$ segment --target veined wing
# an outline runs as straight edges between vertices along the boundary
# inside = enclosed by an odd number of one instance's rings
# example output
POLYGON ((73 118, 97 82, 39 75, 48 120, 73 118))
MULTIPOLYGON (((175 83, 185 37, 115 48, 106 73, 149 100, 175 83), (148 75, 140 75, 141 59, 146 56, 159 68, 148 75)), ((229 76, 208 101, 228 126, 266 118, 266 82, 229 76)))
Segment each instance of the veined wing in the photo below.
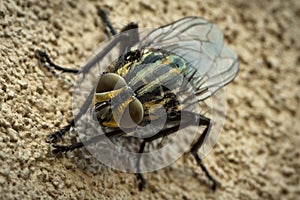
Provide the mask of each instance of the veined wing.
POLYGON ((166 51, 169 51, 183 57, 192 67, 192 69, 186 73, 192 75, 191 82, 195 88, 195 92, 199 100, 203 100, 207 98, 234 79, 238 71, 239 66, 236 54, 230 49, 223 44, 223 35, 220 29, 215 25, 199 17, 186 17, 168 25, 159 28, 152 31, 142 38, 140 42, 137 46, 139 49, 146 48, 162 49, 166 51))

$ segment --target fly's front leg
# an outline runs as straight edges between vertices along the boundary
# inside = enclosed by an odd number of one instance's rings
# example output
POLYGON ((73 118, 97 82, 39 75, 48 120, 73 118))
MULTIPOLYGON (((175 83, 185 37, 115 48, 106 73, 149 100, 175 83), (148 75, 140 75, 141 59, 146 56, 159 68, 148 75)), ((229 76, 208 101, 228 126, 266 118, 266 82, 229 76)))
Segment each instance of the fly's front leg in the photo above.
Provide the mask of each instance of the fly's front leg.
POLYGON ((79 143, 75 143, 70 145, 66 145, 66 146, 54 144, 53 146, 54 150, 51 152, 54 154, 62 153, 75 150, 76 149, 78 149, 84 146, 85 145, 81 142, 77 142, 79 143))
POLYGON ((52 150, 52 153, 56 154, 59 153, 64 153, 69 151, 73 151, 73 150, 81 148, 85 145, 89 145, 95 143, 96 143, 102 140, 102 141, 106 139, 106 138, 110 138, 122 135, 125 133, 120 129, 116 129, 118 130, 115 130, 105 134, 101 134, 93 137, 85 141, 81 142, 77 142, 70 145, 60 145, 54 144, 53 146, 54 150, 52 150))
MULTIPOLYGON (((80 69, 78 69, 66 68, 59 65, 52 61, 47 53, 43 51, 39 50, 36 51, 35 54, 40 63, 47 67, 50 71, 51 70, 54 75, 56 75, 53 69, 65 73, 74 73, 72 74, 82 73, 84 74, 89 72, 89 71, 93 66, 104 58, 107 54, 113 48, 118 44, 116 43, 120 43, 120 55, 122 55, 130 50, 132 46, 139 42, 139 36, 138 29, 137 31, 138 25, 135 23, 130 23, 121 30, 121 34, 118 36, 113 40, 97 55, 91 61, 85 65, 80 69)), ((117 33, 111 24, 108 18, 106 11, 102 10, 103 9, 98 8, 98 13, 101 18, 102 21, 106 28, 106 30, 108 29, 111 35, 115 36, 117 33)))
MULTIPOLYGON (((47 67, 49 70, 54 69, 58 71, 60 71, 64 73, 71 73, 75 74, 88 71, 88 69, 82 70, 67 68, 61 66, 56 64, 51 60, 49 56, 45 51, 37 50, 35 53, 36 56, 40 63, 47 67)), ((103 10, 99 8, 98 9, 98 13, 102 20, 104 24, 110 31, 112 35, 116 35, 117 33, 110 23, 106 12, 103 10)), ((55 72, 52 71, 53 74, 56 75, 55 72)), ((106 34, 110 34, 107 32, 106 30, 106 34)))
POLYGON ((74 69, 62 67, 56 64, 52 61, 47 53, 43 51, 39 50, 37 50, 35 54, 37 58, 40 62, 42 64, 45 66, 49 69, 54 69, 58 71, 61 71, 65 73, 71 73, 75 74, 78 73, 79 70, 78 69, 74 69))
POLYGON ((206 136, 208 136, 209 133, 212 125, 210 119, 202 116, 200 116, 200 120, 199 125, 206 125, 206 127, 204 131, 198 140, 193 146, 190 151, 194 157, 196 161, 198 166, 200 166, 203 171, 207 177, 212 183, 212 189, 214 192, 219 184, 219 183, 209 172, 203 163, 202 160, 199 155, 198 152, 199 149, 202 145, 206 136))
MULTIPOLYGON (((87 64, 81 69, 82 70, 63 67, 57 64, 51 60, 49 55, 44 51, 40 50, 36 50, 35 54, 40 63, 46 67, 56 76, 57 76, 53 70, 53 69, 65 73, 71 73, 75 74, 79 73, 88 72, 91 66, 92 65, 87 64)), ((106 28, 113 36, 117 34, 117 33, 111 24, 108 18, 106 11, 102 10, 103 9, 98 8, 98 13, 102 20, 102 21, 106 28)), ((108 31, 106 31, 106 34, 109 34, 108 31)), ((109 51, 111 49, 108 49, 108 53, 109 51)), ((103 57, 99 58, 102 59, 102 58, 103 57)))
POLYGON ((94 90, 92 90, 89 95, 88 97, 85 101, 78 114, 74 117, 70 123, 61 129, 47 136, 46 142, 51 143, 55 143, 67 132, 72 128, 70 127, 74 127, 77 120, 79 120, 84 113, 86 113, 92 101, 93 96, 94 92, 94 90))
POLYGON ((48 143, 55 143, 67 132, 72 128, 70 127, 73 127, 75 123, 74 120, 74 118, 70 123, 59 130, 52 133, 47 136, 46 141, 48 143))

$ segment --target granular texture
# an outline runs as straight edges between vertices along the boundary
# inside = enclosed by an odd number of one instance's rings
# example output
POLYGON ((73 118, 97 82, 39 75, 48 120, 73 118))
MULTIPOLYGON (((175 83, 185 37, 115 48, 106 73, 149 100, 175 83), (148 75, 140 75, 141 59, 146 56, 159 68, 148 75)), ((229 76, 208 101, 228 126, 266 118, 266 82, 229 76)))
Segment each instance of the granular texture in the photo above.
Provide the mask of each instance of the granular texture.
MULTIPOLYGON (((299 107, 300 97, 300 1, 286 0, 261 1, 227 0, 191 1, 168 0, 160 1, 142 1, 134 0, 98 2, 94 1, 73 0, 53 1, 14 1, 2 0, 0 4, 0 69, 0 111, 0 199, 193 199, 298 199, 300 195, 299 179, 300 171, 299 147, 300 141, 300 111, 299 107), (145 174, 149 184, 146 190, 139 193, 135 176, 113 170, 101 165, 84 149, 56 157, 49 155, 49 145, 45 141, 46 135, 64 126, 72 117, 72 87, 56 77, 39 65, 34 55, 36 49, 46 50, 55 62, 65 67, 78 68, 83 65, 97 44, 105 40, 104 28, 97 14, 96 5, 108 10, 113 25, 119 30, 129 22, 138 22, 140 27, 156 27, 172 22, 185 16, 200 16, 220 26, 225 35, 225 43, 237 52, 240 60, 240 71, 237 78, 225 88, 228 104, 226 122, 215 149, 203 160, 211 172, 222 184, 215 194, 207 187, 207 180, 200 168, 196 165, 192 156, 185 156, 170 166, 157 172, 145 174)), ((75 81, 75 76, 63 74, 64 79, 75 81)), ((70 142, 67 136, 64 142, 70 142)))

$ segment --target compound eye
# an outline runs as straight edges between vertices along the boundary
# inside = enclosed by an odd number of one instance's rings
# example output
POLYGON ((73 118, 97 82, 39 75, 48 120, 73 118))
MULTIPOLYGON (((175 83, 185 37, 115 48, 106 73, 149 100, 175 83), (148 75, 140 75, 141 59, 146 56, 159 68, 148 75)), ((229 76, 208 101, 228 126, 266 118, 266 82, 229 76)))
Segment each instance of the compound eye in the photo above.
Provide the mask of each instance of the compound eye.
POLYGON ((106 73, 108 74, 103 74, 100 78, 98 82, 97 88, 96 89, 96 93, 99 93, 106 92, 119 89, 125 86, 126 84, 126 82, 123 77, 120 76, 114 73, 106 73))
POLYGON ((137 126, 142 120, 144 115, 144 111, 142 103, 137 99, 135 98, 126 108, 119 122, 119 127, 122 128, 133 128, 137 126))

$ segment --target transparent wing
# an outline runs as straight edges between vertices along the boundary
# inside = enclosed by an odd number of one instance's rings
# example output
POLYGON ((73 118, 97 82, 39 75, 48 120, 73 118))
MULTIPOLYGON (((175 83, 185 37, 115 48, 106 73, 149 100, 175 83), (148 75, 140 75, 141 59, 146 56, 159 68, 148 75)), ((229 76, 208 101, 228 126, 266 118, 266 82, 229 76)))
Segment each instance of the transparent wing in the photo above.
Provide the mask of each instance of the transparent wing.
POLYGON ((216 58, 210 70, 206 72, 203 76, 194 78, 194 82, 196 83, 195 87, 198 88, 196 92, 197 97, 198 96, 199 100, 203 100, 209 97, 216 92, 225 85, 229 83, 235 78, 237 74, 239 69, 239 65, 236 54, 229 48, 228 47, 224 45, 220 53, 216 58))
POLYGON ((191 80, 196 89, 196 93, 198 97, 198 100, 203 100, 209 97, 226 84, 232 81, 236 75, 239 67, 236 54, 223 44, 223 35, 220 29, 215 25, 199 17, 187 17, 165 26, 163 26, 150 32, 143 37, 138 45, 138 49, 145 48, 149 48, 162 49, 176 54, 182 57, 192 66, 187 73, 191 75, 191 80))

